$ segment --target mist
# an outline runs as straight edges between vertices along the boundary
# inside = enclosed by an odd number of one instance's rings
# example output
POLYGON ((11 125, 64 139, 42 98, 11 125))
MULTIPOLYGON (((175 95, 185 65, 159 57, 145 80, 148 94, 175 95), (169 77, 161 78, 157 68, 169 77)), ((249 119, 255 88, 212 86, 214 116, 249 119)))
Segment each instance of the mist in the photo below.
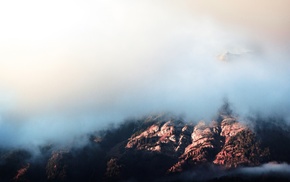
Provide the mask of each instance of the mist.
MULTIPOLYGON (((123 1, 62 1, 38 2, 33 0, 26 2, 1 2, 1 14, 3 26, 0 31, 0 142, 4 146, 27 145, 37 145, 49 141, 66 142, 86 133, 108 127, 109 123, 117 124, 129 117, 136 117, 151 113, 168 112, 184 115, 188 120, 211 120, 226 97, 236 112, 243 117, 256 112, 265 116, 278 115, 289 119, 290 99, 290 83, 289 42, 284 30, 288 30, 290 15, 279 6, 273 10, 271 17, 280 20, 278 24, 269 19, 265 14, 268 5, 257 10, 257 19, 244 23, 238 18, 244 11, 243 7, 230 21, 219 14, 220 9, 212 10, 213 6, 199 2, 200 7, 198 10, 187 1, 180 3, 176 1, 145 2, 123 1), (259 27, 251 26, 257 21, 261 23, 259 27), (284 19, 280 21, 281 12, 285 13, 284 19), (283 41, 275 38, 284 35, 283 41)), ((232 12, 239 7, 233 7, 232 12)))
POLYGON ((213 166, 195 169, 195 170, 184 172, 182 174, 175 176, 175 180, 188 181, 244 181, 251 181, 255 180, 259 181, 263 179, 269 179, 281 181, 283 180, 286 181, 289 179, 290 175, 289 164, 285 163, 281 163, 279 164, 274 162, 270 162, 260 166, 252 167, 240 167, 236 169, 230 170, 226 170, 222 168, 217 166, 213 166))
POLYGON ((244 173, 255 175, 259 175, 264 173, 280 173, 289 177, 290 174, 289 165, 285 163, 280 164, 272 163, 268 163, 258 167, 252 167, 242 168, 238 170, 239 172, 244 173))

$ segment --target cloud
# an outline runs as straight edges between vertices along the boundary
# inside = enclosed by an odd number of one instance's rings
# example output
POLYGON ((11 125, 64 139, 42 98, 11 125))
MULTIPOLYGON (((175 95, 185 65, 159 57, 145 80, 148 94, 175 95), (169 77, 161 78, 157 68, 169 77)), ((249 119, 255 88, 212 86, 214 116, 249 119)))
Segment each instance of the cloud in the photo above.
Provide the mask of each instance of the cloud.
POLYGON ((50 139, 69 138, 69 136, 94 130, 104 127, 110 122, 121 122, 125 117, 142 115, 147 113, 168 111, 178 114, 185 114, 190 119, 211 119, 226 97, 233 105, 235 110, 242 115, 251 112, 260 112, 265 115, 272 114, 289 115, 290 102, 286 98, 290 97, 289 72, 289 51, 285 51, 285 45, 278 46, 269 41, 261 42, 254 40, 242 28, 238 29, 223 25, 223 20, 212 18, 211 12, 207 16, 192 13, 192 9, 185 8, 182 3, 170 2, 97 1, 62 1, 56 5, 56 1, 44 2, 28 1, 17 5, 7 2, 3 5, 1 13, 7 17, 1 30, 0 85, 0 94, 1 134, 10 139, 11 132, 17 134, 17 141, 31 141, 35 138, 50 139), (251 50, 251 53, 237 55, 224 63, 216 58, 225 51, 234 52, 238 50, 251 50))
POLYGON ((268 174, 275 173, 273 174, 280 173, 289 177, 290 177, 290 165, 285 163, 277 164, 279 163, 268 163, 261 166, 255 167, 250 167, 242 168, 238 170, 237 169, 238 173, 244 173, 252 175, 259 175, 268 174))

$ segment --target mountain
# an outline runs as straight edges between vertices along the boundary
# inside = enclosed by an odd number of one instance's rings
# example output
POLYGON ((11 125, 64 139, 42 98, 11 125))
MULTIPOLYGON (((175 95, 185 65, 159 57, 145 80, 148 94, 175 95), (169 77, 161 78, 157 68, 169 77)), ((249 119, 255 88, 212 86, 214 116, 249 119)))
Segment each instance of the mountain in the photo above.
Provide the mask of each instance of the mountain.
POLYGON ((243 121, 225 106, 212 122, 201 121, 197 122, 189 122, 172 115, 155 115, 129 120, 116 127, 88 134, 89 142, 81 146, 59 146, 52 144, 39 147, 38 154, 33 154, 29 149, 1 149, 0 154, 0 181, 28 182, 33 181, 159 181, 243 181, 270 179, 275 180, 289 180, 289 170, 284 171, 282 177, 279 171, 272 170, 257 174, 245 172, 249 169, 259 169, 265 166, 284 166, 289 167, 290 160, 289 151, 290 133, 289 125, 281 119, 277 118, 262 119, 262 117, 250 118, 248 122, 243 121))

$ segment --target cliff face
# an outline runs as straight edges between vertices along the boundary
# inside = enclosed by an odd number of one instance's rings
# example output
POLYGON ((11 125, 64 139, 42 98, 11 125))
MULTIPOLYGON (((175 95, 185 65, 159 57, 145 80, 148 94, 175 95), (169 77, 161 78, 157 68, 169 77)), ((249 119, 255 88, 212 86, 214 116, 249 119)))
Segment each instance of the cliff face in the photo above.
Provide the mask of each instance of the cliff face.
POLYGON ((179 155, 183 152, 185 147, 190 143, 190 135, 192 131, 192 126, 185 124, 181 121, 170 120, 164 123, 156 123, 151 126, 146 130, 140 134, 136 136, 129 138, 126 147, 127 149, 144 150, 152 151, 161 153, 175 157, 179 155))
MULTIPOLYGON (((130 180, 145 181, 167 177, 171 177, 186 171, 198 170, 201 167, 208 169, 213 166, 226 170, 249 166, 259 166, 269 161, 290 162, 288 155, 280 156, 290 152, 290 148, 284 144, 290 142, 289 130, 285 129, 284 130, 273 127, 268 123, 265 128, 261 125, 253 132, 253 127, 249 127, 231 114, 223 113, 217 119, 210 122, 201 121, 197 123, 187 122, 174 117, 152 116, 136 121, 127 122, 114 129, 109 130, 100 134, 91 135, 90 140, 87 145, 80 147, 69 147, 65 149, 51 146, 41 148, 41 155, 37 158, 25 150, 0 151, 1 156, 0 167, 0 177, 1 181, 111 181, 130 180), (271 134, 270 139, 267 133, 271 134), (275 138, 278 142, 273 141, 275 138)), ((285 124, 284 128, 288 128, 285 124)))
POLYGON ((193 166, 200 164, 211 162, 216 154, 220 149, 222 145, 222 139, 219 134, 220 134, 220 128, 217 122, 216 123, 215 121, 208 125, 203 122, 199 122, 194 128, 191 134, 191 138, 190 138, 188 143, 190 143, 184 150, 183 154, 179 157, 179 161, 173 166, 168 170, 171 172, 180 172, 193 166))
POLYGON ((227 168, 242 166, 254 166, 259 165, 267 160, 269 156, 269 148, 262 148, 260 143, 257 139, 253 131, 238 122, 233 118, 227 118, 222 121, 221 126, 221 132, 219 136, 224 137, 224 141, 223 146, 219 153, 217 154, 213 163, 216 164, 225 166, 227 168))
POLYGON ((241 166, 253 166, 258 165, 265 161, 269 154, 267 148, 262 148, 260 144, 257 140, 253 131, 252 131, 245 125, 238 122, 236 118, 229 116, 222 116, 222 121, 213 121, 208 124, 202 121, 195 125, 191 124, 186 124, 180 121, 171 120, 163 123, 154 124, 140 134, 129 139, 125 147, 127 148, 135 150, 156 152, 176 158, 177 162, 168 168, 168 173, 174 173, 183 171, 199 165, 208 164, 213 164, 222 166, 226 168, 235 168, 241 166))

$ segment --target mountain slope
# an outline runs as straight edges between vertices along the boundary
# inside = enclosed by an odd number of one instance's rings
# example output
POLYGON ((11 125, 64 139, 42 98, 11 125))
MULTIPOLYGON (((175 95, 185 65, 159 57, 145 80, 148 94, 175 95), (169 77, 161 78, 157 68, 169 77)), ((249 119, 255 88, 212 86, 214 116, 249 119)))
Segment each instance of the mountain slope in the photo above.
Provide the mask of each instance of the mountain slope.
POLYGON ((195 179, 224 181, 235 178, 226 178, 227 174, 236 169, 259 166, 271 161, 290 163, 290 159, 287 154, 290 150, 286 144, 290 142, 289 127, 285 122, 282 129, 272 118, 271 122, 258 120, 250 127, 235 116, 226 108, 226 112, 220 112, 216 120, 209 122, 201 121, 197 123, 183 121, 181 118, 165 115, 156 115, 142 118, 138 120, 131 120, 109 130, 100 131, 90 135, 90 141, 84 146, 76 146, 62 147, 51 145, 41 147, 37 156, 32 155, 28 150, 20 149, 9 150, 1 149, 0 176, 1 181, 110 181, 131 180, 144 181, 161 180, 170 181, 184 179, 179 177, 185 174, 189 176, 193 174, 198 175, 195 179), (207 172, 211 174, 212 178, 208 178, 207 172), (216 174, 225 174, 217 178, 216 174))

